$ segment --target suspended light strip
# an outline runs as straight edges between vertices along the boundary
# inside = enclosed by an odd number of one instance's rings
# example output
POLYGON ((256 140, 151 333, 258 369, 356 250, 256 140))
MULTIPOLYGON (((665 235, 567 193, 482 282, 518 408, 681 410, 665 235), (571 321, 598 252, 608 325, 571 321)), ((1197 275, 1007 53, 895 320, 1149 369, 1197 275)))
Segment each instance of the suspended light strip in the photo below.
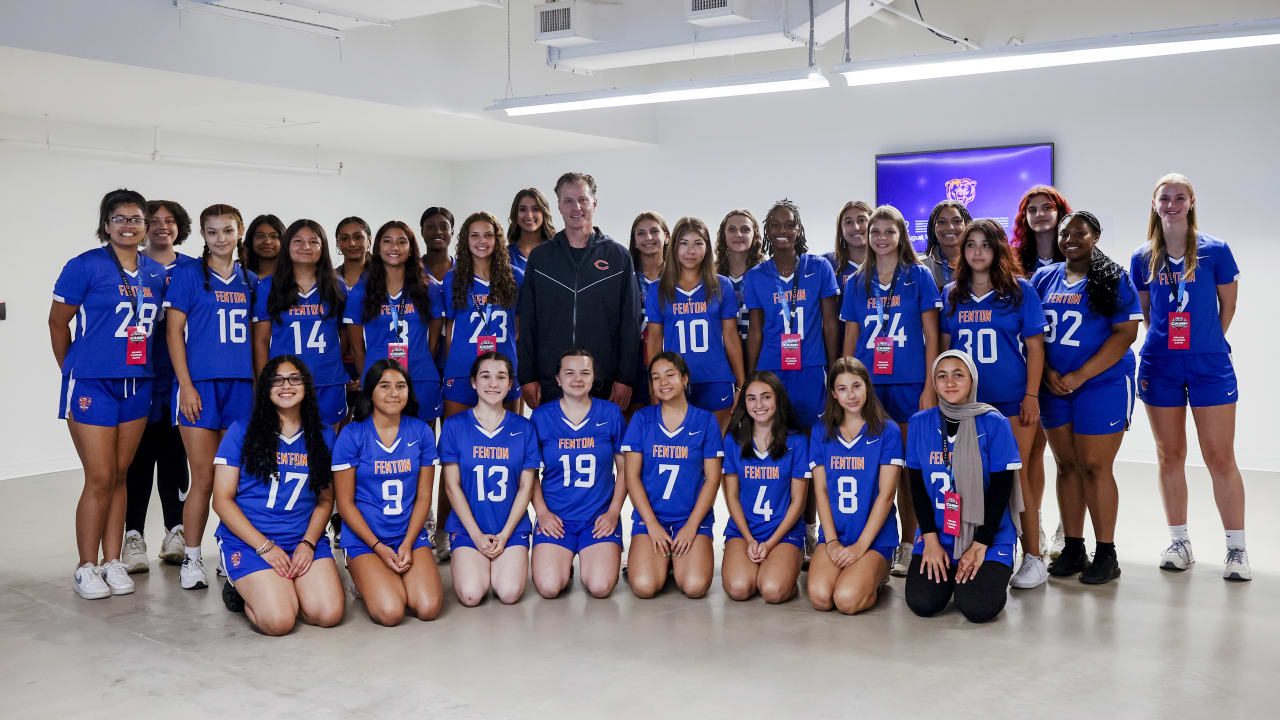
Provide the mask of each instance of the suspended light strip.
POLYGON ((710 82, 688 82, 637 88, 617 88, 597 91, 499 100, 486 109, 505 111, 508 116, 517 116, 715 98, 802 90, 829 87, 829 80, 814 68, 806 68, 800 71, 782 71, 735 78, 728 78, 710 82))
POLYGON ((936 60, 913 58, 885 61, 850 63, 837 68, 851 86, 869 85, 1032 69, 1274 45, 1280 44, 1280 21, 1269 20, 1252 23, 1233 24, 1144 33, 1133 33, 1057 43, 1048 43, 934 56, 936 60))

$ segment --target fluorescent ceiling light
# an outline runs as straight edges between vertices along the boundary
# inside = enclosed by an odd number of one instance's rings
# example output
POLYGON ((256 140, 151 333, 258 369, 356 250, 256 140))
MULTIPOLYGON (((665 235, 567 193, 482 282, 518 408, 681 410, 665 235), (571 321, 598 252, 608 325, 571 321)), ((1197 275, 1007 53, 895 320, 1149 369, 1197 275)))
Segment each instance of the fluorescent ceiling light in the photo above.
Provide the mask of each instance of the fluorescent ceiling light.
POLYGON ((1241 23, 1142 33, 1131 33, 1064 42, 1027 45, 916 58, 846 64, 837 69, 852 86, 879 84, 1041 68, 1273 45, 1280 44, 1280 21, 1272 19, 1253 23, 1241 23))
POLYGON ((657 86, 630 88, 614 88, 587 92, 497 100, 488 110, 504 110, 508 116, 516 116, 714 98, 792 91, 828 87, 830 82, 815 68, 798 69, 698 82, 692 81, 657 86))

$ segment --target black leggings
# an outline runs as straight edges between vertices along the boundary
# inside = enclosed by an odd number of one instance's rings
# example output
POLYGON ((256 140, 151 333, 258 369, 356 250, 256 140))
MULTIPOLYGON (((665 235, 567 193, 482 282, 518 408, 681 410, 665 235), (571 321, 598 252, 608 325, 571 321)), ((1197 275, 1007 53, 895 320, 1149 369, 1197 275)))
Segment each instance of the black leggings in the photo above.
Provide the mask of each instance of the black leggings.
POLYGON ((189 489, 188 463, 179 430, 165 419, 147 425, 127 474, 127 496, 125 529, 143 532, 152 490, 152 480, 154 476, 162 507, 164 525, 167 530, 183 523, 183 502, 180 495, 189 489))
POLYGON ((907 576, 905 596, 908 605, 918 616, 929 617, 942 612, 954 594, 956 606, 967 620, 974 622, 986 622, 995 618, 1002 610, 1006 603, 1012 568, 1001 563, 989 560, 983 562, 974 578, 963 584, 957 585, 954 578, 955 562, 948 568, 946 581, 936 582, 921 573, 922 555, 914 554, 911 559, 907 576))

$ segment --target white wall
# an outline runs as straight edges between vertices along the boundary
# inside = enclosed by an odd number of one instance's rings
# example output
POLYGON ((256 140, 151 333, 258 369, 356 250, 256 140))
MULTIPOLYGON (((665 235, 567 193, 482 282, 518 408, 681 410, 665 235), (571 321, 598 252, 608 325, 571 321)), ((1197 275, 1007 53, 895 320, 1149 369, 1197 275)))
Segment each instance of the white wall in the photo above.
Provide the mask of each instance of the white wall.
MULTIPOLYGON (((64 423, 56 419, 60 374, 49 349, 47 321, 52 286, 63 264, 74 255, 95 246, 94 230, 100 198, 108 190, 125 186, 142 192, 146 197, 178 200, 194 218, 205 206, 219 201, 239 208, 247 221, 263 211, 277 214, 287 223, 300 217, 313 217, 332 232, 335 222, 350 213, 362 216, 376 228, 384 220, 400 218, 414 225, 423 208, 448 199, 450 167, 444 164, 342 153, 345 169, 340 177, 160 164, 38 150, 0 143, 0 216, 6 220, 3 241, 4 261, 0 263, 0 299, 7 303, 8 319, 0 323, 0 393, 6 410, 0 414, 0 479, 80 467, 64 423)), ((172 138, 171 154, 239 159, 302 166, 313 160, 295 148, 238 145, 191 138, 172 138)), ((59 128, 62 143, 148 149, 149 134, 106 128, 59 128)), ((0 116, 0 137, 31 137, 31 121, 0 116)), ((179 250, 197 257, 203 245, 196 233, 179 250)))
MULTIPOLYGON (((866 88, 850 88, 660 106, 658 149, 459 164, 454 175, 453 210, 466 213, 477 209, 506 210, 514 189, 532 183, 549 192, 558 173, 571 168, 593 173, 601 185, 597 224, 622 242, 637 211, 655 209, 672 221, 684 214, 697 215, 715 226, 727 209, 742 205, 760 213, 785 194, 798 202, 815 252, 831 249, 836 212, 848 198, 874 199, 873 159, 876 153, 1042 141, 1056 142, 1056 181, 1074 207, 1093 210, 1104 223, 1104 249, 1127 268, 1129 253, 1143 241, 1153 181, 1174 169, 1190 176, 1196 185, 1202 229, 1229 241, 1243 270, 1237 316, 1229 335, 1241 384, 1236 449, 1242 466, 1280 471, 1280 447, 1273 404, 1278 397, 1263 371, 1262 358, 1278 349, 1269 325, 1270 280, 1259 269, 1275 263, 1272 224, 1266 220, 1280 174, 1280 145, 1273 134, 1280 103, 1275 83, 1280 50, 1272 48, 866 88)), ((1121 460, 1154 461, 1154 446, 1141 405, 1120 455, 1121 460)), ((1191 462, 1201 461, 1193 439, 1191 462)))

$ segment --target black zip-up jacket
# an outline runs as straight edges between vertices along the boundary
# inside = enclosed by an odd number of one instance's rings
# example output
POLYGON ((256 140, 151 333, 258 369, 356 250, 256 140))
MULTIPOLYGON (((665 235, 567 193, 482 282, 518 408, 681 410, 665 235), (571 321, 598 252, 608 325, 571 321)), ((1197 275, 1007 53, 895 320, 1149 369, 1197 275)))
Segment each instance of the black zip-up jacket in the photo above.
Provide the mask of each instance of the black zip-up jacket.
POLYGON ((566 236, 563 230, 530 253, 519 298, 518 373, 520 385, 535 381, 542 383, 544 393, 559 394, 555 379, 560 354, 572 347, 585 347, 595 356, 595 380, 593 394, 607 397, 615 381, 635 388, 638 376, 638 364, 634 360, 640 353, 639 323, 641 304, 635 289, 632 262, 628 249, 594 227, 581 262, 574 262, 566 236))

